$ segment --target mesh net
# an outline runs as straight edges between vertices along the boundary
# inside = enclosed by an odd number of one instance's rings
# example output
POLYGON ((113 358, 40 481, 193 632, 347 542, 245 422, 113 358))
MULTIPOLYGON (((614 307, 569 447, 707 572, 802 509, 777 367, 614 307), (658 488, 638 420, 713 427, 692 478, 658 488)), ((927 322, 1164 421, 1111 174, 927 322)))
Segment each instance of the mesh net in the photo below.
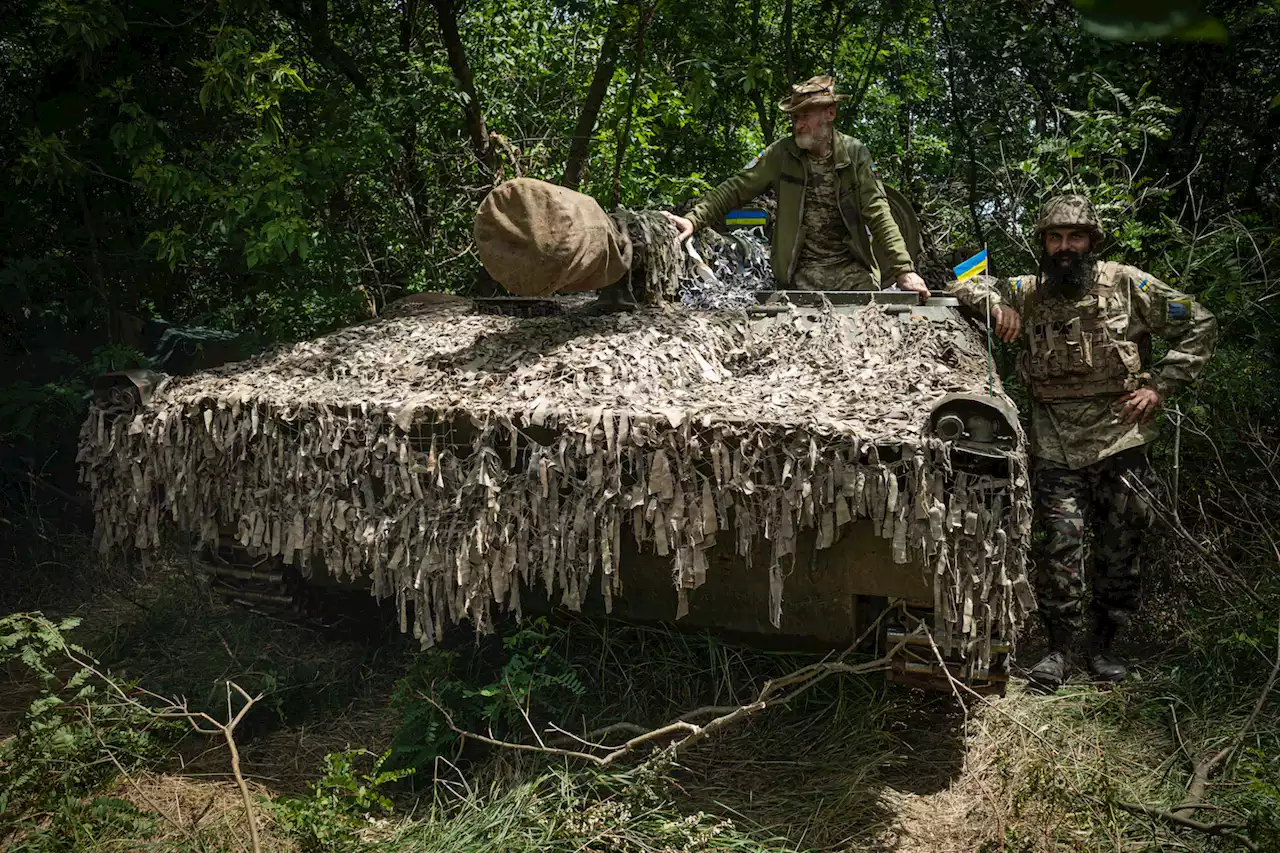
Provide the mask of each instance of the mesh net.
MULTIPOLYGON (((578 312, 532 319, 477 313, 465 302, 443 301, 265 353, 251 360, 167 381, 144 407, 126 412, 100 406, 91 410, 81 434, 82 477, 95 497, 98 548, 108 556, 131 548, 150 553, 173 532, 195 533, 212 545, 226 530, 251 551, 343 578, 371 577, 374 595, 398 601, 403 627, 430 645, 447 625, 465 618, 487 631, 497 609, 521 610, 521 589, 536 584, 576 609, 595 583, 609 602, 624 589, 619 560, 624 536, 669 559, 680 601, 706 577, 709 549, 729 535, 747 571, 770 572, 769 618, 777 626, 784 604, 785 576, 802 534, 829 547, 854 519, 867 519, 892 545, 894 560, 926 572, 933 586, 935 633, 942 648, 986 663, 992 636, 1012 640, 1033 603, 1026 575, 1030 524, 1028 485, 1021 435, 1008 456, 1009 478, 972 475, 953 463, 953 447, 929 434, 931 406, 948 392, 986 393, 987 367, 983 345, 958 322, 907 321, 874 305, 851 312, 785 310, 763 318, 738 310, 693 312, 665 306, 609 316, 578 312), (754 543, 768 541, 769 566, 749 565, 754 543)), ((655 266, 650 250, 647 269, 669 282, 696 276, 675 252, 655 266)))

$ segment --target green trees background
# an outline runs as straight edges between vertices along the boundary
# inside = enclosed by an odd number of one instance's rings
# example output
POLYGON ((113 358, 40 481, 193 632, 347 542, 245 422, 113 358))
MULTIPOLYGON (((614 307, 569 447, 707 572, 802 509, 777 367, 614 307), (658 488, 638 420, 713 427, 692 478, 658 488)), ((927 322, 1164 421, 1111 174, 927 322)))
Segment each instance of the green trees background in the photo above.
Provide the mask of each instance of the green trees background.
MULTIPOLYGON (((219 0, 176 7, 158 0, 18 0, 0 25, 3 192, 3 320, 8 349, 27 356, 52 333, 85 335, 101 345, 130 343, 124 330, 112 328, 111 311, 251 330, 273 340, 311 334, 367 315, 406 290, 469 288, 477 265, 468 243, 470 215, 489 185, 517 173, 579 185, 607 205, 662 206, 681 202, 728 174, 786 129, 774 104, 791 80, 830 70, 852 95, 840 123, 870 144, 885 176, 932 214, 941 243, 1012 240, 1058 169, 1109 196, 1120 182, 1139 198, 1104 198, 1128 251, 1150 255, 1166 217, 1192 227, 1231 213, 1250 227, 1275 222, 1280 12, 1275 3, 1211 3, 1225 41, 1115 42, 1095 37, 1070 3, 940 0, 844 4, 798 0, 738 0, 700 4, 637 0, 399 0, 219 0)), ((1008 268, 1029 260, 1005 250, 995 255, 1008 268)))
POLYGON ((1069 186, 1092 194, 1116 236, 1110 251, 1202 296, 1223 318, 1232 371, 1219 377, 1238 403, 1270 400, 1277 343, 1274 319, 1280 175, 1280 3, 1270 2, 1054 2, 727 0, 695 4, 661 0, 214 0, 177 6, 160 0, 14 0, 0 22, 0 331, 7 369, 0 378, 0 436, 7 473, 37 469, 80 420, 84 382, 98 371, 141 363, 141 321, 156 318, 233 330, 263 344, 307 336, 370 316, 407 291, 474 289, 478 267, 469 235, 474 208, 493 183, 518 174, 578 185, 608 206, 672 206, 697 196, 789 129, 775 103, 792 80, 832 71, 852 97, 839 116, 842 128, 868 142, 887 181, 907 192, 923 215, 939 260, 988 242, 997 272, 1012 273, 1035 261, 1025 229, 1044 195, 1069 186))

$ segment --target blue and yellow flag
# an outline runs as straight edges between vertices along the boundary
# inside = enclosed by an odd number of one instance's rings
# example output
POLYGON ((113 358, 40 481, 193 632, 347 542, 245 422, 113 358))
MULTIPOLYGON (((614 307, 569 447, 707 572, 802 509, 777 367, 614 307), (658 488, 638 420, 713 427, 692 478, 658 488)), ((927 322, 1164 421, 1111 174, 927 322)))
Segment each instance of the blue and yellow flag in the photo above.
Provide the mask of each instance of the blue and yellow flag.
POLYGON ((984 249, 953 269, 958 282, 963 282, 985 272, 988 268, 988 250, 984 249))
POLYGON ((730 211, 726 216, 726 224, 731 227, 747 227, 764 226, 767 222, 767 215, 765 211, 760 209, 742 209, 730 211))

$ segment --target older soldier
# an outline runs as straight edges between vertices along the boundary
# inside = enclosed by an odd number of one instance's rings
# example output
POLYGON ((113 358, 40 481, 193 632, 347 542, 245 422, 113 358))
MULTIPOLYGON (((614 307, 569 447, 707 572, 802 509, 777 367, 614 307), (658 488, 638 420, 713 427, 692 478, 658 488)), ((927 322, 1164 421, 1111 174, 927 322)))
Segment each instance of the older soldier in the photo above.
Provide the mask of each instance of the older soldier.
POLYGON ((832 76, 818 76, 792 87, 791 95, 780 102, 778 107, 793 118, 794 134, 771 145, 739 173, 708 193, 685 218, 668 214, 679 229, 681 241, 772 187, 777 191, 777 213, 772 243, 772 269, 779 286, 813 290, 879 290, 876 263, 867 232, 892 258, 890 269, 877 271, 895 282, 899 288, 928 296, 928 290, 914 267, 867 148, 858 140, 834 130, 838 103, 849 96, 835 93, 832 76))
POLYGON ((1032 398, 1030 434, 1036 517, 1040 532, 1036 577, 1039 607, 1049 633, 1051 651, 1029 671, 1032 681, 1051 690, 1065 682, 1072 641, 1084 624, 1086 533, 1092 534, 1094 624, 1088 663, 1096 678, 1123 681, 1127 669, 1111 648, 1117 632, 1128 624, 1139 603, 1139 552, 1144 530, 1152 519, 1147 497, 1153 482, 1145 446, 1157 435, 1153 416, 1162 402, 1203 372, 1216 339, 1216 322, 1210 313, 1192 299, 1137 268, 1098 259, 1094 251, 1104 236, 1100 221, 1086 198, 1069 194, 1048 201, 1034 232, 1042 250, 1039 274, 998 281, 983 276, 948 288, 964 304, 988 313, 998 335, 1007 342, 1026 341, 1018 365, 1032 398), (1166 355, 1149 366, 1152 334, 1169 343, 1166 355))

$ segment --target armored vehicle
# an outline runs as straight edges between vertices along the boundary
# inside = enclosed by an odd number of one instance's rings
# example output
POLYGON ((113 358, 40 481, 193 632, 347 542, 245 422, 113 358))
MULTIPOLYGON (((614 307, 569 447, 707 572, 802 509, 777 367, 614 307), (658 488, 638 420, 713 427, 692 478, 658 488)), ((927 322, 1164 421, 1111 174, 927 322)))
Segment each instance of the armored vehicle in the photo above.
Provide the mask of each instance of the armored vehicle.
MULTIPOLYGON (((659 304, 629 312, 596 311, 590 298, 423 298, 354 327, 185 377, 133 371, 101 377, 81 438, 82 478, 94 495, 100 551, 152 553, 174 533, 199 537, 208 569, 233 597, 249 603, 303 605, 326 586, 364 587, 426 646, 462 619, 487 632, 498 614, 557 606, 846 648, 861 636, 896 650, 891 679, 949 689, 942 667, 976 689, 1002 691, 1008 658, 1023 619, 1034 606, 1026 576, 1030 521, 1024 435, 989 361, 988 340, 949 300, 896 292, 820 293, 763 290, 710 310, 659 304)), ((705 232, 688 251, 648 246, 649 269, 703 294, 730 271, 759 265, 760 240, 739 232, 737 239, 705 232)))

